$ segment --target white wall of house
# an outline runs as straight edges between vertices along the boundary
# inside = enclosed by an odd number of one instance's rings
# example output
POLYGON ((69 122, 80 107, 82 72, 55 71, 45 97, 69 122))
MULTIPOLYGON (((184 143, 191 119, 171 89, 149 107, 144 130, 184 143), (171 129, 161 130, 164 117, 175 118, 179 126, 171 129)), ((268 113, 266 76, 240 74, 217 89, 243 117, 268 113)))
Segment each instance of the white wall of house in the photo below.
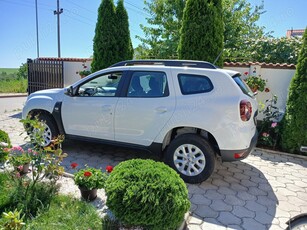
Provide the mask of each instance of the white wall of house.
POLYGON ((64 67, 63 65, 64 73, 64 87, 66 87, 72 84, 81 79, 80 74, 79 76, 79 71, 88 70, 90 70, 90 66, 91 62, 92 61, 88 60, 84 62, 70 61, 64 61, 64 67))
MULTIPOLYGON (((278 98, 276 105, 281 113, 285 112, 286 105, 288 93, 290 82, 293 77, 295 73, 295 69, 291 68, 278 68, 278 65, 271 68, 264 67, 260 65, 252 65, 243 67, 237 66, 239 67, 230 67, 226 66, 225 69, 231 69, 240 72, 243 76, 245 72, 249 72, 249 75, 257 76, 261 75, 263 79, 267 80, 266 86, 270 89, 270 92, 259 92, 256 96, 259 103, 259 112, 263 108, 260 104, 265 103, 266 100, 270 100, 275 94, 278 98)), ((263 116, 260 112, 258 119, 262 120, 263 116)), ((243 79, 246 77, 244 75, 243 79)))

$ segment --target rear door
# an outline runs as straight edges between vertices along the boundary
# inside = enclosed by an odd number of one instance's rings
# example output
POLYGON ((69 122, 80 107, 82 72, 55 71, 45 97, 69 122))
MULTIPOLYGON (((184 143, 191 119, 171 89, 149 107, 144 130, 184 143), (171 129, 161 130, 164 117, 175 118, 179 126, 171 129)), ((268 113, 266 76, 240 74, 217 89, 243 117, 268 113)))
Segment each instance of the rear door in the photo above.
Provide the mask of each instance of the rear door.
POLYGON ((115 126, 115 140, 118 141, 147 146, 151 144, 173 114, 175 107, 175 96, 172 87, 173 83, 170 77, 170 71, 167 69, 163 71, 153 71, 149 70, 143 71, 130 71, 124 97, 120 97, 116 106, 114 122, 115 126))

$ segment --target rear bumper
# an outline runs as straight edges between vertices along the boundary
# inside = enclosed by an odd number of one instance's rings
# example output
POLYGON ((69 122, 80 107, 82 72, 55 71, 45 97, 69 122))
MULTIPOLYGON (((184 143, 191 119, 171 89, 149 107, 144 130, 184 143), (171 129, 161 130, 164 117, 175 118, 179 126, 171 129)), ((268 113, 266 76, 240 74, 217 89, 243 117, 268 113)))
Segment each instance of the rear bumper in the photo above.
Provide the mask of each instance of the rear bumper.
POLYGON ((241 160, 247 157, 254 149, 257 143, 258 136, 258 132, 256 128, 255 133, 251 140, 249 148, 245 149, 237 150, 220 150, 222 161, 225 162, 241 160))

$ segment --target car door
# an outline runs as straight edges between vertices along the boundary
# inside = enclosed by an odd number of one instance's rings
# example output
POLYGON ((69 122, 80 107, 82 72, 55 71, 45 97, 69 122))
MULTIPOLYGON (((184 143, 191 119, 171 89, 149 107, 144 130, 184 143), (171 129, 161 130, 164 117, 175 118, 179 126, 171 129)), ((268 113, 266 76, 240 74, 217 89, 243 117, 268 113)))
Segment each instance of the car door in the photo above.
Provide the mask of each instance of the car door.
POLYGON ((90 138, 95 138, 107 140, 114 140, 114 126, 113 119, 115 108, 117 103, 122 80, 122 72, 111 72, 93 77, 77 86, 74 96, 65 95, 62 104, 62 115, 63 123, 66 134, 77 136, 82 136, 90 138))
POLYGON ((130 71, 125 97, 120 97, 116 107, 114 120, 115 130, 115 140, 117 141, 146 146, 149 146, 154 140, 164 126, 171 117, 173 113, 175 105, 175 95, 169 90, 172 85, 170 81, 168 69, 164 71, 130 71))

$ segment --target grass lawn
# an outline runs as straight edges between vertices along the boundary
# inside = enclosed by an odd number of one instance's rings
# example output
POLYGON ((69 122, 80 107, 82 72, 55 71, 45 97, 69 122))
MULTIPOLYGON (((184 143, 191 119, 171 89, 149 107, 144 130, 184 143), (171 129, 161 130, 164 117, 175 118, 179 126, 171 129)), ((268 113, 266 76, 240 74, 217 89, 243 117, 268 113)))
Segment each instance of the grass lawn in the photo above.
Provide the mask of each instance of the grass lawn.
POLYGON ((13 79, 8 81, 4 80, 0 80, 0 93, 26 93, 28 85, 27 86, 27 81, 26 79, 16 80, 18 79, 13 79))
MULTIPOLYGON (((51 230, 55 229, 59 230, 80 229, 89 229, 93 230, 97 229, 102 229, 102 221, 97 212, 94 206, 84 201, 79 200, 69 196, 59 195, 53 196, 49 207, 38 211, 36 216, 30 219, 23 221, 27 224, 25 229, 38 230, 51 230)), ((7 194, 14 194, 15 187, 13 187, 13 184, 9 177, 2 173, 0 173, 0 210, 4 211, 14 211, 14 207, 13 210, 6 210, 8 206, 10 201, 10 196, 7 194)), ((0 229, 4 221, 1 214, 0 223, 0 229)))
POLYGON ((17 73, 19 68, 0 68, 0 73, 5 72, 8 74, 13 74, 17 73))

